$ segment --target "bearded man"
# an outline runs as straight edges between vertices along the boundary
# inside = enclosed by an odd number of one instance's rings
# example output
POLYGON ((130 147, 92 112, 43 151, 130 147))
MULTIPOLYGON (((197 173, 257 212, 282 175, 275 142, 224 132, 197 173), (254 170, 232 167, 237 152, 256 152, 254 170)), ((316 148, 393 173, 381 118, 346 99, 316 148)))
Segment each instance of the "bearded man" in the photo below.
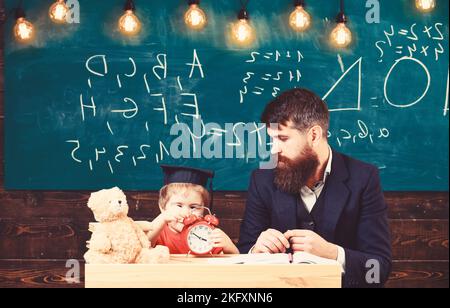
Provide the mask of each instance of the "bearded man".
POLYGON ((387 216, 387 208, 384 198, 377 168, 332 150, 328 143, 329 111, 324 101, 311 91, 304 89, 293 89, 282 94, 267 105, 262 115, 262 122, 266 124, 268 135, 273 138, 272 154, 277 156, 277 167, 272 170, 257 169, 253 172, 250 182, 244 218, 241 226, 238 247, 241 253, 279 253, 303 251, 325 258, 337 260, 343 267, 344 271, 342 283, 344 287, 364 287, 383 286, 389 276, 391 268, 391 247, 387 216))

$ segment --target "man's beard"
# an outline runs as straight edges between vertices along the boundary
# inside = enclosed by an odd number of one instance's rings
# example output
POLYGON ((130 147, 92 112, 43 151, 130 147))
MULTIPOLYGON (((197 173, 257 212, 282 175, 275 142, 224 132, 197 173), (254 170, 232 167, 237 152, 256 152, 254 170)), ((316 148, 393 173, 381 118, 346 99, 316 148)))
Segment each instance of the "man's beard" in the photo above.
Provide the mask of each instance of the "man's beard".
POLYGON ((307 146, 297 158, 292 160, 284 157, 279 157, 279 163, 275 171, 275 175, 274 184, 282 191, 290 194, 299 195, 302 187, 306 185, 308 181, 315 173, 319 165, 319 160, 317 154, 311 149, 313 148, 307 146))

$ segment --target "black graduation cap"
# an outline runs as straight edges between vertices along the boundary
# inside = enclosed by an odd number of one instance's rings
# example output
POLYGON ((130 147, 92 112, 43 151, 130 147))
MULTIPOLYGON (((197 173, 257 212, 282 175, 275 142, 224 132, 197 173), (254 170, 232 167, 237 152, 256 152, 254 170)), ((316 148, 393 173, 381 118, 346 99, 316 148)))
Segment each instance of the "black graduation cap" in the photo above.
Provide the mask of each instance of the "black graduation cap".
POLYGON ((214 171, 183 166, 176 166, 161 164, 162 169, 164 174, 164 185, 175 183, 188 183, 193 184, 200 185, 204 187, 210 191, 210 196, 211 201, 209 207, 212 211, 213 197, 213 183, 214 171), (208 180, 211 179, 209 182, 209 188, 208 185, 208 180))

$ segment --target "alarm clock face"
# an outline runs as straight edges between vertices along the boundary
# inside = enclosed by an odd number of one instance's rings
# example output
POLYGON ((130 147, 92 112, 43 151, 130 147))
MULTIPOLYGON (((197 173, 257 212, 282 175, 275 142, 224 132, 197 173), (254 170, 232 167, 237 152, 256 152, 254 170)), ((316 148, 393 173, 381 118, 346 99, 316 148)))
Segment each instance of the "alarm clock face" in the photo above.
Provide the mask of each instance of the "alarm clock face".
POLYGON ((205 254, 210 252, 213 248, 213 243, 209 239, 213 230, 212 228, 207 225, 203 224, 193 225, 190 229, 187 235, 187 241, 189 248, 193 253, 198 254, 205 254))

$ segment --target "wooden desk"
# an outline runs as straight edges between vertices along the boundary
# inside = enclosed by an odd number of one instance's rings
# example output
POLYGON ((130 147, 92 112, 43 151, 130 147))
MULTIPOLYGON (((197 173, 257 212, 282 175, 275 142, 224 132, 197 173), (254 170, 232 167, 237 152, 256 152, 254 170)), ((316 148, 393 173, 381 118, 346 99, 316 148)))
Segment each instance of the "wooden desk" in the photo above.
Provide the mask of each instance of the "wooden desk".
MULTIPOLYGON (((106 287, 121 288, 145 287, 150 288, 293 288, 304 287, 337 288, 341 287, 341 278, 340 267, 335 265, 276 264, 208 264, 208 258, 182 255, 172 255, 169 264, 157 264, 141 265, 137 264, 127 265, 98 265, 86 264, 85 271, 85 288, 102 288, 106 287)), ((230 255, 219 255, 214 258, 226 258, 230 255)))

